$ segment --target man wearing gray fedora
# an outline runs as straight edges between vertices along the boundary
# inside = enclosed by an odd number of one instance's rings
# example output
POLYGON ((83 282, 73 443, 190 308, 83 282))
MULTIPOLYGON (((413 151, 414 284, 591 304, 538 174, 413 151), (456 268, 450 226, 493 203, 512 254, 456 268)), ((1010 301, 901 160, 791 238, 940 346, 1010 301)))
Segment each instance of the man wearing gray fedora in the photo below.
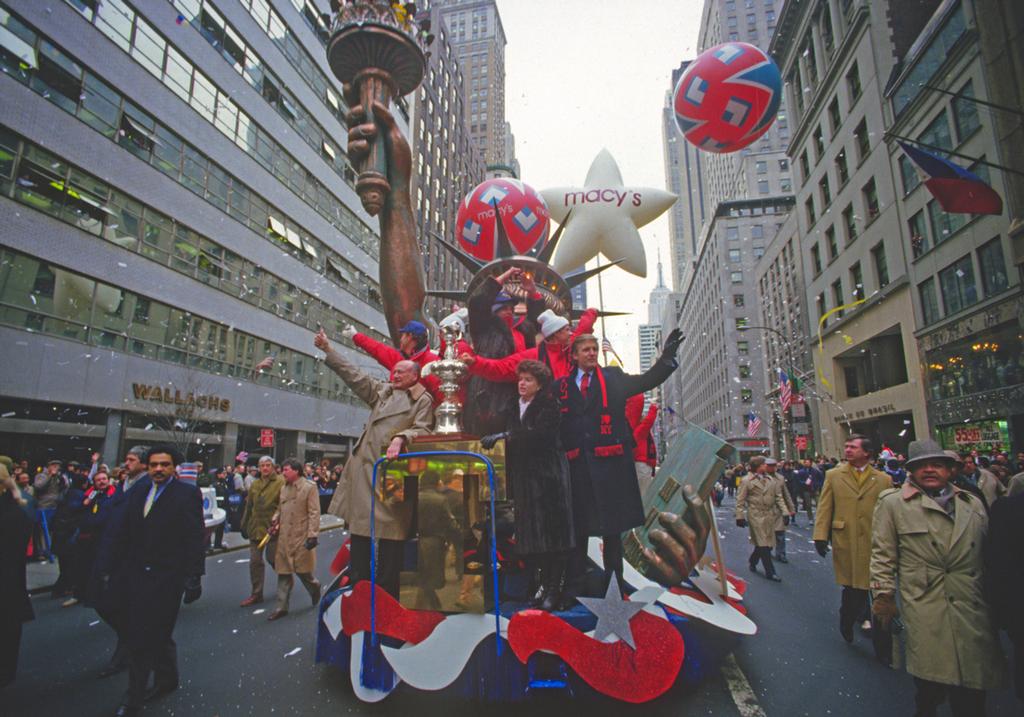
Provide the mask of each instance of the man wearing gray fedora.
POLYGON ((906 466, 910 476, 901 488, 884 491, 877 500, 873 524, 870 583, 873 599, 872 612, 880 628, 889 631, 895 617, 901 614, 905 629, 906 666, 916 683, 917 717, 935 716, 937 708, 948 698, 954 717, 979 717, 984 715, 985 690, 1001 687, 1005 679, 1005 667, 992 614, 984 590, 983 547, 989 519, 982 500, 950 483, 954 462, 934 440, 912 441, 906 466))

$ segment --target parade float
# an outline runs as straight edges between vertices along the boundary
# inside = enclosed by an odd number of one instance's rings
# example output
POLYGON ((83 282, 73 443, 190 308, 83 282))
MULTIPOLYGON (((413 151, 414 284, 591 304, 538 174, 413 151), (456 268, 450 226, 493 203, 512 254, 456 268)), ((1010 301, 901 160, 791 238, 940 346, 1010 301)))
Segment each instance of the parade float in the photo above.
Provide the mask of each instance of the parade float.
MULTIPOLYGON (((740 639, 757 631, 742 602, 746 584, 725 569, 708 494, 731 454, 728 444, 693 425, 675 436, 654 480, 643 496, 646 521, 622 536, 626 561, 622 584, 600 585, 601 539, 591 538, 586 550, 594 572, 588 593, 567 611, 546 612, 528 607, 529 579, 515 552, 502 442, 488 450, 461 429, 459 389, 468 369, 458 356, 459 326, 444 326, 444 356, 424 369, 439 379, 444 399, 438 406, 435 434, 418 438, 397 460, 379 459, 373 471, 373 501, 415 501, 419 527, 407 542, 399 597, 392 597, 371 580, 349 584, 346 546, 333 563, 338 575, 319 604, 316 659, 345 671, 357 698, 374 703, 401 689, 494 702, 517 702, 541 691, 560 691, 576 697, 598 695, 629 703, 649 702, 677 686, 694 685, 712 673, 740 639), (700 510, 709 529, 712 558, 704 557, 685 580, 670 581, 644 555, 664 515, 700 510), (455 534, 438 535, 424 529, 439 503, 434 487, 417 483, 428 470, 443 478, 445 504, 459 526, 455 534)), ((538 192, 516 179, 492 179, 474 188, 462 201, 455 224, 455 242, 436 237, 474 275, 467 286, 424 289, 418 262, 411 262, 394 293, 385 293, 385 314, 394 339, 395 327, 419 316, 426 293, 462 303, 485 281, 515 267, 550 310, 572 318, 571 287, 616 265, 644 277, 647 263, 637 229, 670 207, 676 198, 664 190, 625 186, 612 155, 601 151, 582 186, 538 192), (588 271, 583 264, 600 254, 609 260, 588 271), (560 228, 548 238, 552 219, 560 228)), ((432 36, 412 3, 335 2, 328 62, 374 129, 350 133, 350 140, 374 134, 354 155, 360 195, 369 214, 382 216, 382 286, 394 255, 416 255, 416 239, 408 221, 386 215, 406 211, 402 201, 389 201, 390 193, 403 191, 387 158, 380 115, 362 111, 417 89, 432 36)), ((774 118, 780 88, 777 76, 746 45, 734 43, 707 51, 685 72, 675 93, 676 117, 686 138, 708 151, 733 151, 757 139, 774 118)), ((514 281, 503 288, 515 298, 526 299, 527 287, 514 281)))

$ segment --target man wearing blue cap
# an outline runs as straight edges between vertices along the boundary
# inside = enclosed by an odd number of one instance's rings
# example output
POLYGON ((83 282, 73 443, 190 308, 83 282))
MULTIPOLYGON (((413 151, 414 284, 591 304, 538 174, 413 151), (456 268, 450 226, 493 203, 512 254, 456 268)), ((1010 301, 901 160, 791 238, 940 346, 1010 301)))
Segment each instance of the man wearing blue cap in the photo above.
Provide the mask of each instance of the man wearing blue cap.
MULTIPOLYGON (((342 332, 343 336, 350 339, 354 344, 391 372, 400 361, 407 360, 414 361, 421 369, 430 362, 438 360, 438 356, 429 346, 427 328, 422 322, 412 320, 403 325, 400 329, 398 349, 356 331, 351 325, 346 325, 342 332)), ((437 380, 430 381, 428 377, 424 377, 423 384, 430 392, 435 403, 439 403, 444 399, 437 380)))

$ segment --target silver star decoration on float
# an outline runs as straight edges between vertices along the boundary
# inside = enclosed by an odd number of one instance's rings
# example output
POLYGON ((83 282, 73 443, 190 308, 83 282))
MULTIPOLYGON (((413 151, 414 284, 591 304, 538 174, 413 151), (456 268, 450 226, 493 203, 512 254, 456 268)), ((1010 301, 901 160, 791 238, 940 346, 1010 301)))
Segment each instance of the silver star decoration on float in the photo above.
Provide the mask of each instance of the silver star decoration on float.
POLYGON ((598 619, 593 638, 600 641, 612 634, 627 643, 631 648, 636 649, 629 622, 632 617, 644 608, 647 603, 642 601, 629 601, 622 599, 617 579, 613 572, 604 598, 596 598, 578 597, 577 600, 590 610, 598 619))
POLYGON ((647 187, 625 186, 616 161, 607 149, 602 149, 592 162, 582 187, 560 187, 548 189, 541 192, 553 220, 561 225, 569 216, 564 233, 559 242, 552 265, 558 271, 563 273, 576 269, 601 254, 611 261, 621 261, 620 268, 639 277, 646 277, 647 265, 644 247, 638 230, 671 207, 678 197, 662 189, 647 187))

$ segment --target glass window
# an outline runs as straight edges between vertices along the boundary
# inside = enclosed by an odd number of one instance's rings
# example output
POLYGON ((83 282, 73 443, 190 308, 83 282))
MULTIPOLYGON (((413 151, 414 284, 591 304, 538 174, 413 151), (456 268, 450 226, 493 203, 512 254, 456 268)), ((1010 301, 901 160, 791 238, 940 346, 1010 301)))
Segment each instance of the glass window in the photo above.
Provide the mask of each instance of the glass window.
POLYGON ((935 282, 933 276, 918 285, 919 294, 922 307, 923 317, 925 325, 929 325, 937 321, 941 318, 935 288, 935 282))
POLYGON ((751 403, 753 399, 753 394, 752 389, 748 388, 740 388, 740 394, 741 402, 746 403, 751 403))
POLYGON ((135 105, 126 101, 119 125, 117 143, 142 160, 148 162, 150 154, 154 147, 155 123, 154 119, 135 105))
POLYGON ((913 256, 915 259, 927 251, 930 247, 926 225, 924 211, 922 210, 914 214, 908 222, 908 227, 912 249, 913 256))
POLYGON ((814 201, 813 197, 808 197, 805 203, 805 211, 808 227, 813 226, 816 220, 814 201))
POLYGON ((849 170, 845 148, 843 148, 836 155, 835 163, 838 183, 840 187, 844 186, 849 179, 849 170))
POLYGON ((974 304, 978 299, 971 255, 967 255, 945 269, 939 272, 939 283, 946 314, 950 315, 974 304))
MULTIPOLYGON (((819 321, 827 314, 827 306, 824 292, 819 294, 816 299, 816 305, 819 321)), ((828 322, 823 322, 821 327, 824 327, 828 322)))
POLYGON ((904 195, 908 194, 920 184, 920 177, 913 163, 906 154, 901 154, 898 161, 903 185, 904 195))
POLYGON ((927 207, 934 241, 935 245, 943 243, 967 223, 969 215, 954 213, 948 213, 943 210, 937 201, 933 199, 928 202, 927 207))
POLYGON ((857 149, 857 155, 858 163, 862 163, 867 156, 870 150, 870 140, 865 117, 857 126, 854 131, 855 145, 857 149))
POLYGON ((130 50, 133 26, 135 15, 134 11, 122 0, 104 0, 101 12, 97 12, 95 19, 95 25, 100 31, 126 52, 130 50))
POLYGON ((763 238, 764 234, 763 229, 763 225, 755 224, 750 227, 751 234, 751 238, 756 239, 763 238))
POLYGON ((173 235, 173 223, 170 218, 154 210, 147 208, 144 212, 142 243, 142 253, 147 256, 162 264, 168 264, 174 242, 173 235))
POLYGON ((761 179, 757 181, 758 191, 759 195, 768 195, 770 192, 770 185, 768 179, 761 179))
POLYGON ((961 143, 975 132, 980 126, 980 120, 977 105, 974 101, 973 81, 968 81, 961 89, 952 104, 958 139, 961 143))
POLYGON ((137 252, 143 225, 143 207, 140 203, 114 190, 111 194, 109 205, 113 213, 104 231, 104 238, 122 247, 137 252))
POLYGON ((741 253, 739 249, 729 249, 728 252, 728 261, 731 263, 739 263, 741 260, 741 253))
POLYGON ((852 288, 852 294, 854 299, 857 300, 863 299, 865 294, 864 290, 862 269, 860 262, 855 262, 850 269, 850 276, 852 288))
POLYGON ((743 328, 747 328, 749 325, 749 319, 746 317, 735 317, 735 327, 738 329, 743 328))
POLYGON ((880 208, 875 181, 873 177, 869 182, 863 186, 861 192, 867 217, 869 223, 877 217, 880 211, 880 208))
POLYGON ((146 22, 139 18, 136 24, 136 30, 131 55, 149 72, 158 79, 162 79, 164 59, 166 51, 166 41, 146 22))
POLYGON ((849 102, 851 109, 856 101, 860 96, 862 91, 858 67, 856 62, 854 62, 846 75, 846 81, 849 94, 849 102))
POLYGON ((173 47, 168 46, 164 80, 164 84, 183 100, 188 102, 191 92, 192 76, 193 68, 191 63, 173 47))
POLYGON ((217 91, 216 88, 208 78, 199 71, 195 71, 193 79, 194 80, 192 93, 190 100, 191 106, 195 109, 209 122, 213 122, 217 91))
POLYGON ((876 280, 880 289, 887 286, 890 280, 884 243, 880 241, 871 251, 876 280))
MULTIPOLYGON (((837 307, 841 306, 845 303, 842 283, 842 279, 837 279, 831 284, 834 306, 837 307)), ((835 315, 839 318, 843 317, 844 311, 842 310, 838 310, 835 315)))
POLYGON ((815 276, 819 275, 822 270, 822 261, 820 247, 818 243, 816 243, 811 246, 811 261, 815 276))
POLYGON ((857 235, 857 230, 856 219, 852 205, 846 207, 842 213, 843 223, 845 235, 844 239, 847 245, 856 239, 857 235))
POLYGON ((767 173, 767 160, 759 160, 755 162, 755 170, 757 174, 763 174, 767 173))
POLYGON ((824 174, 819 182, 819 189, 823 207, 827 208, 831 202, 831 193, 828 175, 824 174))
POLYGON ((737 351, 739 355, 749 355, 749 343, 746 341, 737 341, 737 351))
POLYGON ((816 155, 816 161, 820 161, 823 157, 825 148, 824 146, 822 129, 820 125, 817 125, 812 135, 812 139, 814 144, 816 155))
POLYGON ((833 261, 838 256, 839 251, 835 228, 834 226, 829 226, 825 233, 827 246, 829 255, 829 261, 833 261))
POLYGON ((741 308, 745 306, 745 296, 742 294, 733 294, 733 303, 735 307, 741 308))
POLYGON ((118 93, 93 74, 86 72, 84 78, 81 105, 78 112, 78 117, 88 125, 108 138, 114 138, 118 131, 119 127, 120 106, 121 98, 118 93))
POLYGON ((739 231, 738 227, 732 226, 726 228, 726 236, 727 240, 732 241, 737 241, 739 238, 739 231))
POLYGON ((1005 290, 1009 286, 1001 239, 996 237, 981 247, 978 251, 979 266, 982 282, 986 297, 991 296, 1005 290))
POLYGON ((163 173, 177 181, 181 171, 182 157, 184 146, 183 140, 158 123, 154 133, 153 157, 151 163, 163 173))
POLYGON ((944 108, 932 121, 924 131, 919 136, 919 141, 924 144, 943 149, 950 150, 953 148, 953 143, 946 112, 944 108))
POLYGON ((838 97, 834 97, 828 108, 828 111, 830 123, 830 129, 833 136, 834 137, 842 123, 842 119, 840 111, 838 97))
POLYGON ((46 40, 40 40, 38 59, 39 67, 32 76, 30 85, 44 97, 68 112, 74 114, 81 96, 83 71, 81 67, 67 55, 46 40))
POLYGON ((743 276, 741 271, 735 271, 730 273, 731 283, 735 284, 739 284, 743 282, 743 276))

